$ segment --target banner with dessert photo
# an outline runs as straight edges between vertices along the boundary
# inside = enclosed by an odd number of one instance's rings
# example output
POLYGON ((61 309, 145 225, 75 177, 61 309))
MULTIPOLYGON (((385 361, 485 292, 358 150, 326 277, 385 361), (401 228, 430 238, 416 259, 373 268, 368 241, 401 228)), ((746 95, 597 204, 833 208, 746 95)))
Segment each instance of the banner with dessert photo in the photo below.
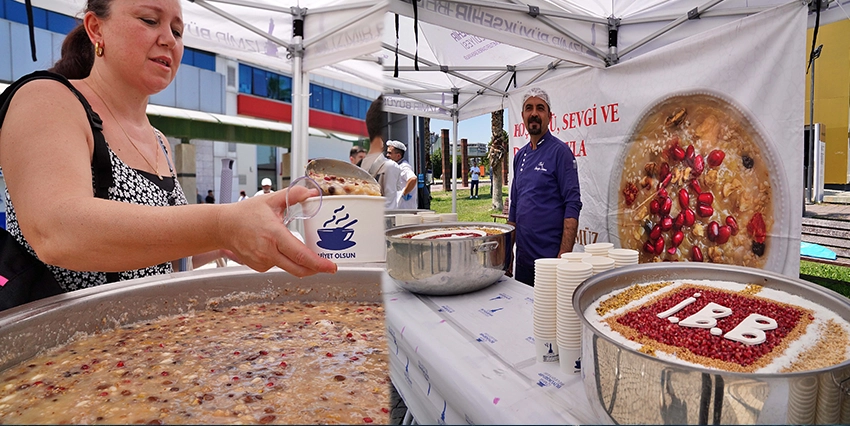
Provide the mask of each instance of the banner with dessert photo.
MULTIPOLYGON (((761 268, 796 277, 798 273, 802 201, 802 161, 805 98, 806 12, 799 4, 787 4, 677 42, 607 68, 579 70, 568 76, 532 84, 548 93, 552 115, 548 130, 572 149, 577 161, 583 203, 576 248, 595 242, 611 242, 620 247, 640 250, 640 263, 659 261, 695 261, 731 264, 761 268)), ((526 90, 516 90, 509 95, 511 155, 530 141, 522 119, 522 100, 526 90)))

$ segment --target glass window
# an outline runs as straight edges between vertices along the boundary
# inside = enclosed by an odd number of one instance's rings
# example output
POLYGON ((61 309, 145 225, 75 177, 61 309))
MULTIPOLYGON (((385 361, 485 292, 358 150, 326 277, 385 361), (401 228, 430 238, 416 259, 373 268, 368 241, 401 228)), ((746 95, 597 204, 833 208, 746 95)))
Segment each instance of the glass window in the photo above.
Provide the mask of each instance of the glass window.
POLYGON ((292 79, 289 77, 280 74, 279 79, 279 88, 277 100, 292 103, 292 79))
POLYGON ((267 86, 268 80, 267 72, 263 70, 254 68, 252 74, 253 94, 259 96, 264 97, 268 97, 268 84, 267 86))
POLYGON ((320 110, 324 109, 323 106, 323 91, 324 89, 320 86, 314 84, 310 84, 311 98, 310 104, 311 108, 320 110))
POLYGON ((278 74, 269 72, 267 80, 268 88, 267 87, 268 98, 273 99, 278 99, 279 95, 279 81, 280 77, 278 74))
POLYGON ((215 71, 215 54, 209 53, 204 51, 194 50, 194 61, 193 65, 200 68, 205 69, 212 71, 215 71))
MULTIPOLYGON (((8 20, 26 25, 28 24, 25 4, 12 0, 5 0, 5 15, 8 20)), ((33 19, 34 27, 45 29, 47 28, 47 17, 46 10, 37 7, 33 7, 33 19)))
POLYGON ((252 84, 253 68, 249 66, 243 64, 239 64, 239 92, 243 93, 252 94, 252 84))
POLYGON ((342 93, 341 93, 337 91, 333 91, 333 97, 332 112, 339 113, 341 113, 342 109, 342 93))
MULTIPOLYGON (((79 21, 72 17, 49 11, 47 11, 47 29, 50 31, 62 34, 67 34, 77 26, 79 21)), ((2 4, 0 4, 0 9, 2 9, 2 4)), ((1 12, 0 16, 2 16, 1 12)))
POLYGON ((342 103, 341 114, 348 116, 354 116, 355 109, 353 106, 355 100, 353 96, 346 94, 342 94, 342 103))
POLYGON ((365 119, 367 114, 368 109, 371 104, 372 103, 368 100, 364 99, 360 99, 360 109, 359 113, 358 118, 365 119))
POLYGON ((190 48, 185 48, 184 51, 181 61, 181 64, 192 65, 194 65, 194 50, 190 48))
POLYGON ((325 111, 332 111, 333 99, 333 89, 323 88, 323 104, 321 109, 325 111))

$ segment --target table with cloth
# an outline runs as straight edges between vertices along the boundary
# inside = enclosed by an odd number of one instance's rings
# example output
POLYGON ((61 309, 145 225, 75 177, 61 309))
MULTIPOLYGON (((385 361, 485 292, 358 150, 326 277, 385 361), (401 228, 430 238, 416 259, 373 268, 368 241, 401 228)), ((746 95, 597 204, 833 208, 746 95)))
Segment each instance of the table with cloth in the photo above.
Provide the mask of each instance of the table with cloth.
POLYGON ((580 372, 568 373, 562 371, 557 363, 537 363, 532 330, 533 288, 504 276, 495 284, 477 292, 453 296, 426 296, 410 293, 398 286, 393 279, 386 275, 383 285, 391 379, 417 423, 425 424, 584 424, 600 422, 587 399, 580 372))

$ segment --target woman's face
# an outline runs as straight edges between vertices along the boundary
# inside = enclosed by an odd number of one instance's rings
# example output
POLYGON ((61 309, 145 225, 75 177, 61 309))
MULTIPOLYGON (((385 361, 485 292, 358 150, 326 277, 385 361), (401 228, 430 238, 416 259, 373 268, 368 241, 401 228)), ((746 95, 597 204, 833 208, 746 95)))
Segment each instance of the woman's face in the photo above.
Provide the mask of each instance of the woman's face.
POLYGON ((102 24, 104 51, 104 58, 111 68, 121 70, 121 75, 137 77, 142 89, 152 93, 156 93, 166 88, 175 77, 183 54, 183 30, 182 10, 179 0, 114 0, 111 4, 110 16, 102 24))

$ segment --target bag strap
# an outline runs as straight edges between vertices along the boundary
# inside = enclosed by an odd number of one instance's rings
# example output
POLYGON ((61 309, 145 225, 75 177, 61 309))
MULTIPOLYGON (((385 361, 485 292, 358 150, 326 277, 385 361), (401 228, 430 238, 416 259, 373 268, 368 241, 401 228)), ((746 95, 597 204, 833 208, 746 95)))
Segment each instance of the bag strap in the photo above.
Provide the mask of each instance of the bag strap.
MULTIPOLYGON (((85 110, 91 128, 94 141, 94 147, 92 159, 92 170, 94 182, 95 197, 103 199, 109 199, 108 189, 114 184, 112 166, 108 146, 103 135, 103 123, 98 114, 94 112, 87 100, 70 82, 67 78, 59 74, 47 71, 37 71, 20 78, 10 85, 0 96, 0 128, 4 121, 13 96, 23 85, 34 80, 45 79, 57 81, 65 85, 78 98, 85 110)), ((121 279, 117 272, 106 273, 107 283, 116 282, 121 279)))
POLYGON ((103 128, 102 121, 98 114, 94 112, 87 100, 64 76, 48 71, 37 71, 20 78, 10 85, 0 96, 0 127, 5 119, 12 98, 18 89, 28 82, 41 79, 55 80, 64 84, 78 99, 84 107, 92 132, 94 140, 94 149, 92 161, 95 189, 95 197, 108 200, 108 190, 113 184, 112 166, 107 145, 102 132, 103 128))

